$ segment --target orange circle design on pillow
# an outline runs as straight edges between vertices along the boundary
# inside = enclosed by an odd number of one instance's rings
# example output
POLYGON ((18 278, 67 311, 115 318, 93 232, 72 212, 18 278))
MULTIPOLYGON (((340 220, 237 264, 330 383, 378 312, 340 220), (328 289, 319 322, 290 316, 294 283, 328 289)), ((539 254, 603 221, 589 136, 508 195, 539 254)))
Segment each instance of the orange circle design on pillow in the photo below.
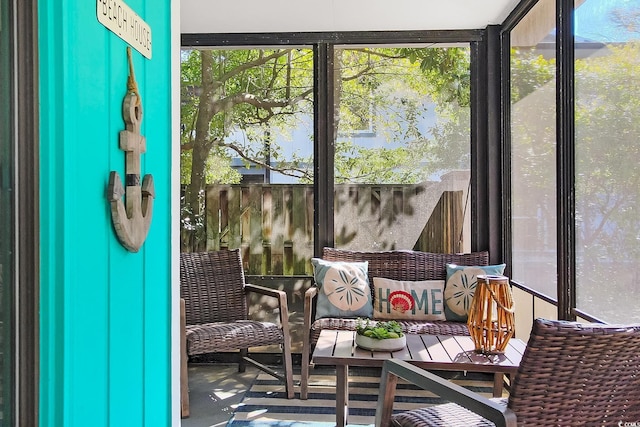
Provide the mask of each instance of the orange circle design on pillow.
POLYGON ((414 308, 415 302, 412 296, 407 292, 399 290, 390 293, 389 298, 389 302, 393 310, 403 313, 414 308))

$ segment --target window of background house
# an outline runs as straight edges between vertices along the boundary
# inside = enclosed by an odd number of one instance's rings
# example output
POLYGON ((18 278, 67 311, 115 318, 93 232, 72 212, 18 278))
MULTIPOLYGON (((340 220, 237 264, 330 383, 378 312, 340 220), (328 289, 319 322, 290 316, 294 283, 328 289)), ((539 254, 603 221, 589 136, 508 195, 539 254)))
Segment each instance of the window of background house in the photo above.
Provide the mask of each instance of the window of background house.
POLYGON ((449 46, 434 44, 428 46, 408 45, 403 47, 342 45, 335 48, 335 77, 336 133, 334 164, 334 211, 335 247, 357 250, 379 250, 410 249, 434 252, 458 252, 470 250, 470 239, 465 224, 470 215, 467 205, 470 171, 470 61, 468 44, 449 46))

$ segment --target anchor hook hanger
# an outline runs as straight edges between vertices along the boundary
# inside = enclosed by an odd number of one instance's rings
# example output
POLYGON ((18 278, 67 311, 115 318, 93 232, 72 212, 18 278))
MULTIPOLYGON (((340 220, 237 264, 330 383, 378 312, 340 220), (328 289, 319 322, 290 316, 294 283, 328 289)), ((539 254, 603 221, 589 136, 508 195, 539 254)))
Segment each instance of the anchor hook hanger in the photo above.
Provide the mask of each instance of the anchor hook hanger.
POLYGON ((127 81, 127 93, 123 100, 122 113, 125 124, 125 130, 119 132, 119 146, 125 153, 125 188, 117 171, 110 171, 108 194, 108 198, 110 202, 112 221, 118 238, 123 246, 132 252, 137 252, 145 241, 150 227, 155 193, 152 174, 145 174, 140 187, 141 162, 140 155, 146 151, 146 138, 140 134, 140 124, 142 120, 142 103, 134 73, 131 49, 127 46, 127 54, 129 66, 129 75, 127 81), (125 201, 121 200, 124 194, 125 201))

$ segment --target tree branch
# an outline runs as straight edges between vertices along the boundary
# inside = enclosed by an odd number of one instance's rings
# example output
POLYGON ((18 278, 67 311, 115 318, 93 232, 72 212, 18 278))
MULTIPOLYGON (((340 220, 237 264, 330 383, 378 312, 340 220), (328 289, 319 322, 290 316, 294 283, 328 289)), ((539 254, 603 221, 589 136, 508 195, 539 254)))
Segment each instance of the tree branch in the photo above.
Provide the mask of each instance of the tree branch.
MULTIPOLYGON (((216 145, 223 145, 219 139, 215 139, 211 140, 202 140, 199 145, 201 145, 205 147, 209 150, 211 148, 216 145)), ((187 142, 180 145, 180 151, 183 152, 188 151, 193 149, 196 145, 195 141, 189 141, 191 142, 187 142)))
POLYGON ((295 104, 305 99, 308 95, 312 93, 312 89, 307 89, 299 95, 288 99, 280 100, 274 100, 262 99, 255 95, 250 93, 239 93, 230 97, 224 98, 216 102, 216 104, 220 103, 226 106, 244 103, 263 109, 268 110, 290 106, 295 104))
POLYGON ((310 179, 309 175, 304 169, 292 167, 286 168, 278 168, 257 159, 249 156, 245 154, 242 148, 232 143, 220 142, 219 146, 227 147, 237 153, 241 158, 250 162, 257 165, 261 166, 266 169, 277 172, 286 176, 289 176, 297 178, 306 177, 304 178, 310 179))
POLYGON ((264 57, 260 57, 252 61, 243 63, 236 66, 230 71, 221 75, 219 79, 220 84, 245 71, 252 68, 266 63, 273 59, 275 59, 288 54, 292 49, 282 49, 284 50, 279 50, 269 55, 264 57))

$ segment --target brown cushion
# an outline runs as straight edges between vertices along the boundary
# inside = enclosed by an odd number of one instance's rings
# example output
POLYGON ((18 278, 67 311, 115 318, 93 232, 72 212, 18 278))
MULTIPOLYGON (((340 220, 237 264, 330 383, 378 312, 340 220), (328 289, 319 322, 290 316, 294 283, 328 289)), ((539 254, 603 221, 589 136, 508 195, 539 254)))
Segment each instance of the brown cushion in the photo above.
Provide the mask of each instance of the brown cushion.
POLYGON ((210 323, 198 325, 190 325, 186 326, 187 352, 188 355, 204 354, 219 351, 232 350, 274 344, 274 342, 284 342, 282 331, 277 325, 272 323, 246 320, 229 323, 210 323))
MULTIPOLYGON (((393 426, 410 427, 466 427, 470 426, 487 427, 495 426, 495 424, 472 412, 465 408, 454 403, 446 403, 418 409, 405 412, 392 416, 392 422, 393 426)), ((507 407, 507 399, 503 398, 493 399, 493 401, 504 407, 507 407)))

